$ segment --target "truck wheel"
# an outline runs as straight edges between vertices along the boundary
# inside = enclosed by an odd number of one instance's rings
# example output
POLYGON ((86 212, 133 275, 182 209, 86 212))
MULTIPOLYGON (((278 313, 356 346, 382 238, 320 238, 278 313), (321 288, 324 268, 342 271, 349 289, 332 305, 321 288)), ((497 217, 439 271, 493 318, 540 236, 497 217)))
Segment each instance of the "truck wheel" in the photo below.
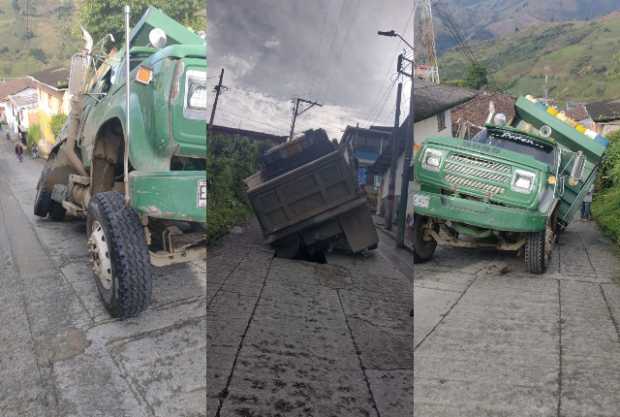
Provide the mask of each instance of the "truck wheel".
POLYGON ((425 236, 424 230, 430 220, 428 217, 415 214, 414 217, 414 263, 423 263, 429 261, 432 257, 437 246, 437 242, 431 236, 425 236))
POLYGON ((276 257, 281 258, 288 259, 292 259, 296 258, 299 254, 301 250, 301 238, 297 235, 293 235, 275 242, 273 246, 275 250, 276 257))
POLYGON ((545 231, 533 232, 529 233, 525 247, 525 262, 528 272, 535 274, 541 274, 545 272, 547 268, 547 261, 548 257, 546 251, 546 240, 547 240, 545 231))
POLYGON ((35 199, 34 210, 34 215, 44 218, 47 216, 50 210, 51 200, 51 193, 47 191, 43 191, 40 189, 38 189, 35 199))
POLYGON ((152 285, 152 269, 143 227, 135 210, 123 206, 123 194, 116 192, 103 192, 95 195, 89 203, 87 219, 88 245, 97 288, 106 308, 112 316, 123 319, 135 316, 147 308, 151 301, 152 285))
POLYGON ((55 201, 50 201, 49 212, 51 219, 58 222, 63 221, 65 217, 66 211, 63 206, 59 203, 55 201))

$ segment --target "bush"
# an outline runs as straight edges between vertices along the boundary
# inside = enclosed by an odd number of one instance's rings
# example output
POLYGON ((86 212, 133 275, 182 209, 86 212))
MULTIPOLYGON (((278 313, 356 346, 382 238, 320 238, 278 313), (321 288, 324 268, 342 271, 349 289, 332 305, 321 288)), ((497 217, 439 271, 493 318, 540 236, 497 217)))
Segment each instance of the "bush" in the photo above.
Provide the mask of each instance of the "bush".
POLYGON ((41 131, 39 124, 33 124, 28 128, 27 133, 27 147, 30 151, 32 148, 33 144, 38 144, 38 143, 42 136, 41 131))
POLYGON ((232 226, 245 222, 253 214, 245 193, 246 187, 242 180, 251 175, 259 169, 258 159, 262 152, 269 144, 255 142, 242 137, 233 137, 218 135, 209 135, 208 140, 207 170, 208 184, 207 215, 207 222, 209 242, 212 242, 220 238, 228 232, 232 226))
POLYGON ((31 56, 38 61, 39 61, 43 63, 47 63, 48 62, 48 58, 46 53, 42 50, 38 48, 35 48, 30 51, 31 56))
POLYGON ((620 130, 606 136, 610 143, 606 154, 597 180, 596 193, 593 200, 592 211, 594 218, 603 230, 619 243, 620 241, 620 130))
POLYGON ((58 140, 58 137, 67 120, 67 115, 61 114, 56 115, 52 116, 50 124, 51 130, 53 134, 55 140, 58 140))

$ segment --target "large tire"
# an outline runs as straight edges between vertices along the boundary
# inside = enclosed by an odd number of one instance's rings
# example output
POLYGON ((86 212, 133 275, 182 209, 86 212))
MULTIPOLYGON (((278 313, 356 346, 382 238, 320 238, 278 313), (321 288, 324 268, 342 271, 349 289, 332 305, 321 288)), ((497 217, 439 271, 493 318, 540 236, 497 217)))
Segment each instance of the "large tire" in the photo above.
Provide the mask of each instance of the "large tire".
POLYGON ((546 235, 544 230, 540 232, 532 232, 528 234, 527 240, 525 246, 525 255, 524 259, 528 272, 535 274, 543 274, 547 268, 548 261, 546 253, 546 235))
POLYGON ((430 220, 428 217, 415 214, 414 217, 414 263, 423 263, 428 261, 432 258, 437 246, 437 242, 432 238, 425 239, 423 229, 430 220))
POLYGON ((43 218, 47 217, 48 213, 49 213, 52 200, 51 199, 51 193, 38 189, 35 199, 34 210, 35 215, 43 218))
POLYGON ((55 221, 59 222, 64 220, 66 214, 66 210, 65 209, 61 204, 56 201, 51 200, 50 204, 49 211, 50 218, 55 221))
POLYGON ((89 203, 87 221, 87 231, 89 238, 89 249, 98 290, 104 305, 111 315, 123 319, 135 316, 145 310, 151 302, 152 286, 152 268, 143 227, 135 210, 124 206, 123 194, 115 192, 103 192, 95 195, 89 203))

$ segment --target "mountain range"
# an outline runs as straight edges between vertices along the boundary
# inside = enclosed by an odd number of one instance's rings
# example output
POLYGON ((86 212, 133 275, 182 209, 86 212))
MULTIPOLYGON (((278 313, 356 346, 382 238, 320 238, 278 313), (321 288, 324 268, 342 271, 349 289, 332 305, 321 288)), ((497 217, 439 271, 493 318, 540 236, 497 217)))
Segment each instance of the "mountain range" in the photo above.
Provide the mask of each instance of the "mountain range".
POLYGON ((465 38, 471 41, 487 40, 551 22, 576 21, 587 21, 601 17, 620 10, 620 0, 438 0, 431 3, 434 9, 438 49, 444 51, 454 46, 455 43, 440 16, 442 14, 450 16, 455 22, 465 38))

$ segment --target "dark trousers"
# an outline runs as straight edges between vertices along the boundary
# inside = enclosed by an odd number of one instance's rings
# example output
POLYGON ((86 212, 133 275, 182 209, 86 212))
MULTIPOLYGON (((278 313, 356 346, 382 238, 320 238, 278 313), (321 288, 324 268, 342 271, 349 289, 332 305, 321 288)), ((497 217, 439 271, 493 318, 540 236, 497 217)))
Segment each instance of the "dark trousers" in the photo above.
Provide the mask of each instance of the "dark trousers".
POLYGON ((581 213, 581 218, 584 219, 591 219, 591 202, 582 202, 581 213))

